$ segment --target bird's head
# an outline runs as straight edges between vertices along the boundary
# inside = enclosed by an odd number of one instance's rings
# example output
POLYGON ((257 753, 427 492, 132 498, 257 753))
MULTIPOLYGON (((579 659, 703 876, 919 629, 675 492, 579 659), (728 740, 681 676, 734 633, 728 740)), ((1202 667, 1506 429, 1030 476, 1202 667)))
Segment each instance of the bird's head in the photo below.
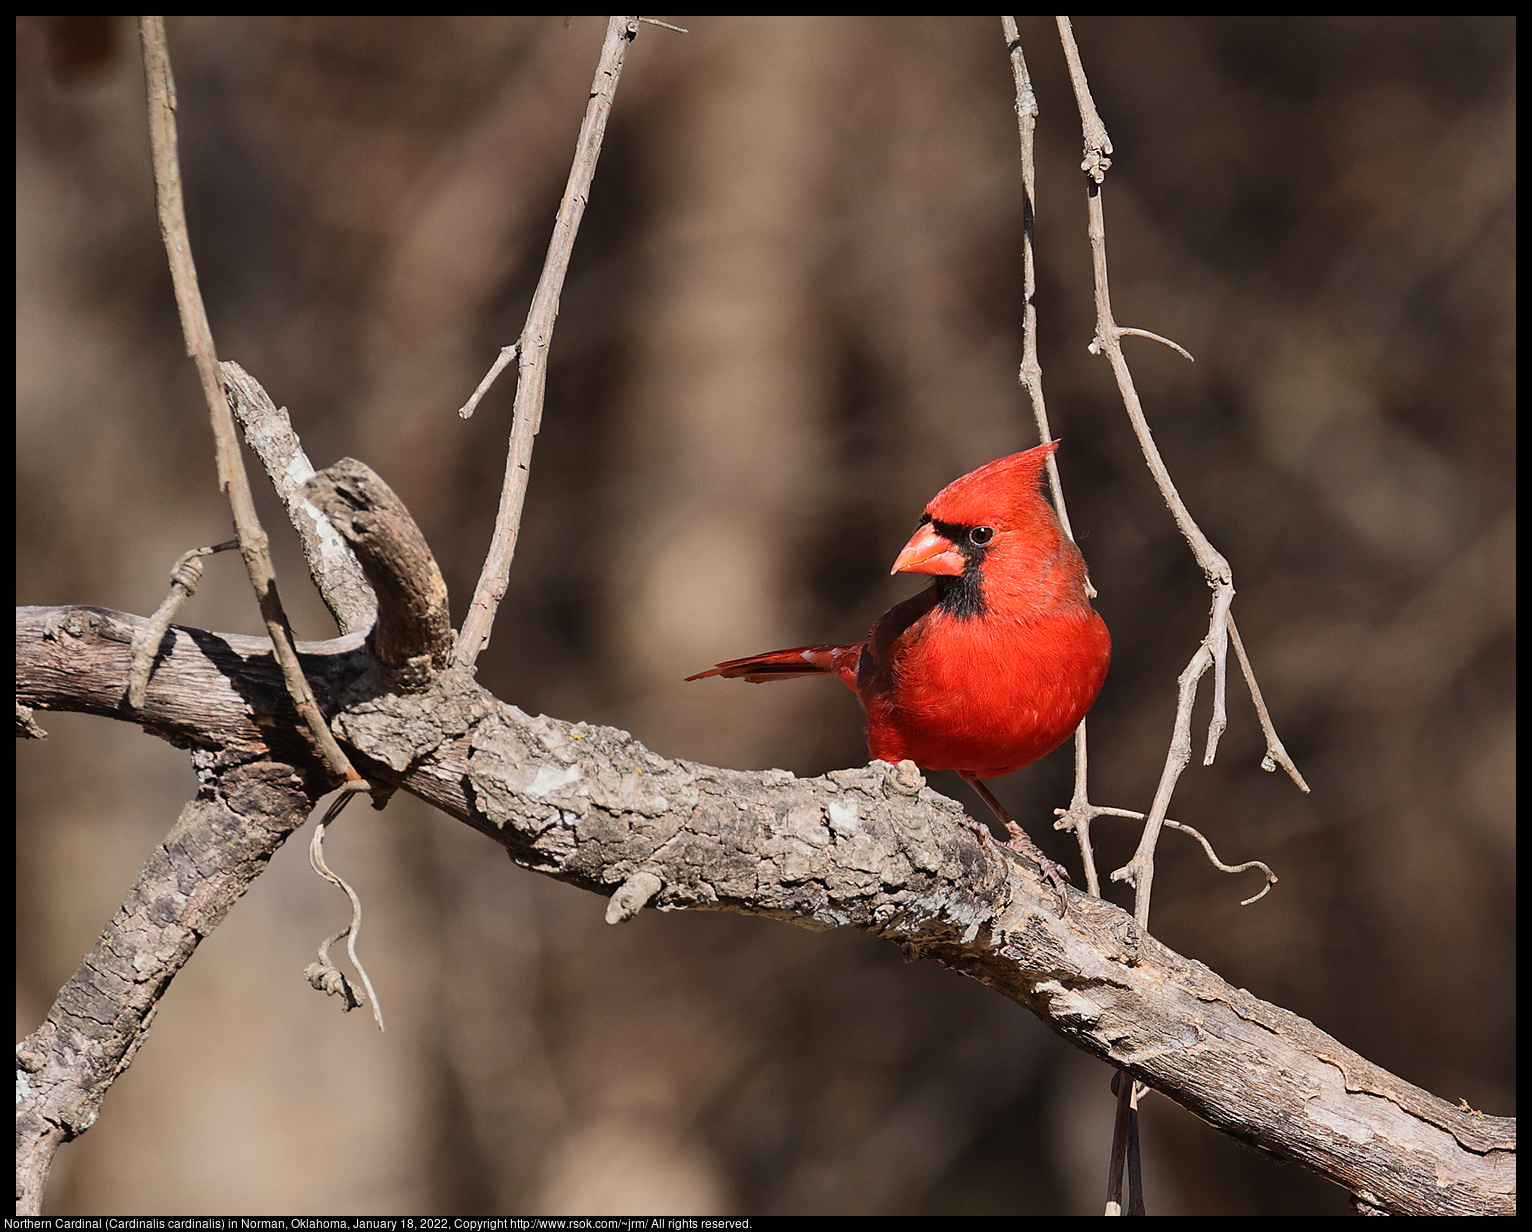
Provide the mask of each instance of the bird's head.
POLYGON ((1040 495, 1039 484, 1047 459, 1059 447, 1056 440, 1034 448, 993 461, 951 482, 928 502, 916 531, 895 560, 892 571, 957 577, 977 568, 992 549, 1018 537, 1035 543, 1040 535, 1050 539, 1059 532, 1053 512, 1040 495))

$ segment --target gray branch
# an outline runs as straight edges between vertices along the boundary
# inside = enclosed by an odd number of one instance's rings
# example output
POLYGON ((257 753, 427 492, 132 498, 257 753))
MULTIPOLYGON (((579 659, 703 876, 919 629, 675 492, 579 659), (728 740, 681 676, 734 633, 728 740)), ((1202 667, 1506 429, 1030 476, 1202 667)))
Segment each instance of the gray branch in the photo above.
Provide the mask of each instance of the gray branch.
POLYGON ((192 755, 204 791, 184 808, 170 834, 154 849, 124 901, 74 975, 63 986, 42 1025, 17 1045, 17 1214, 37 1214, 57 1147, 85 1132, 95 1122, 109 1087, 128 1067, 151 1026, 161 998, 202 939, 212 932, 286 839, 307 818, 312 791, 323 789, 307 782, 288 765, 227 750, 217 753, 202 749, 192 755))
MULTIPOLYGON (((1109 903, 1073 891, 1064 919, 1035 869, 968 824, 960 807, 879 763, 804 780, 784 771, 741 772, 662 758, 619 730, 529 715, 483 691, 461 670, 447 671, 428 692, 404 697, 367 687, 366 654, 355 637, 298 647, 337 735, 362 757, 369 773, 416 795, 500 842, 517 864, 606 896, 618 921, 642 909, 708 909, 767 916, 815 929, 854 925, 896 941, 908 955, 953 967, 1028 1007, 1061 1036, 1144 1082, 1255 1149, 1317 1170, 1374 1207, 1403 1214, 1508 1213, 1514 1209, 1515 1122, 1457 1108, 1375 1066, 1297 1016, 1230 986, 1201 964, 1166 949, 1109 903)), ((172 626, 144 708, 131 719, 169 738, 260 752, 272 761, 322 772, 292 713, 267 641, 172 626), (276 713, 256 721, 269 698, 276 713)), ((75 709, 119 718, 137 616, 78 608, 18 608, 18 701, 34 709, 75 709)), ((122 956, 149 981, 165 978, 153 948, 122 956)))

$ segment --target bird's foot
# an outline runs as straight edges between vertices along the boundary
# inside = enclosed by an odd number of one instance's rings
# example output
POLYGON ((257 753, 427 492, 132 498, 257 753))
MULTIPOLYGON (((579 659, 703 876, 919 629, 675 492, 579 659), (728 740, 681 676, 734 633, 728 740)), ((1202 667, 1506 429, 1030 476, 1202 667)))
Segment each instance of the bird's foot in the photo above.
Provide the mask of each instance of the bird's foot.
POLYGON ((1038 865, 1044 879, 1058 899, 1060 919, 1067 914, 1067 899, 1065 887, 1071 882, 1066 867, 1047 856, 1015 821, 1007 817, 1004 821, 1009 835, 1007 846, 1022 853, 1038 865))
MULTIPOLYGON (((1067 913, 1067 899, 1065 887, 1070 882, 1068 873, 1064 866, 1048 858, 980 780, 964 775, 966 779, 1005 827, 1008 835, 1007 847, 1022 854, 1039 865, 1043 878, 1058 898, 1060 919, 1067 913)), ((987 827, 981 827, 987 835, 987 827)))

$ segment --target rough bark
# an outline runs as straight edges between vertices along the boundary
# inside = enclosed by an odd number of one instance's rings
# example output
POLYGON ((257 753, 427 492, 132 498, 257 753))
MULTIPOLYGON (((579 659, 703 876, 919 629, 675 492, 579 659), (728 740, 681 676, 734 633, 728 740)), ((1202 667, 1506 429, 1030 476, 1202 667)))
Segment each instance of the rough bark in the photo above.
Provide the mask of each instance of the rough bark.
MULTIPOLYGON (((1402 1214, 1511 1213, 1514 1209, 1514 1122, 1456 1108, 1374 1066, 1302 1019, 1227 984, 1206 967, 1164 948, 1112 905, 1072 891, 1065 917, 1031 865, 1002 847, 916 777, 879 763, 804 780, 784 771, 742 772, 661 758, 622 731, 526 714, 482 690, 464 672, 447 671, 427 693, 384 693, 364 670, 366 655, 353 637, 299 647, 337 734, 374 774, 492 836, 518 864, 610 897, 609 918, 624 919, 648 904, 661 910, 710 909, 769 916, 816 929, 852 925, 901 943, 908 958, 928 958, 957 969, 1025 1005, 1062 1036, 1143 1081, 1253 1148, 1302 1163, 1346 1187, 1367 1205, 1402 1214)), ((170 739, 268 757, 275 746, 318 785, 321 773, 285 702, 268 643, 174 627, 164 641, 145 709, 131 718, 170 739)), ((18 608, 18 700, 29 706, 129 717, 120 708, 136 616, 79 608, 18 608)), ((152 948, 131 957, 163 982, 152 948)), ((80 1118, 60 1114, 58 1129, 67 1137, 80 1118)))

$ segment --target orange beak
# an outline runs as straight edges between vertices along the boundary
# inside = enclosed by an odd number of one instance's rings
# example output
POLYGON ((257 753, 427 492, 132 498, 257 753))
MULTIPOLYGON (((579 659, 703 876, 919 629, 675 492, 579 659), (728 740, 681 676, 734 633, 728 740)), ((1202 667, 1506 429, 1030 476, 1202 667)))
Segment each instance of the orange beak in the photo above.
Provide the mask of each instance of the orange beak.
POLYGON ((891 573, 906 572, 923 574, 961 576, 966 568, 966 559, 952 541, 938 532, 930 522, 920 526, 896 558, 891 573))

